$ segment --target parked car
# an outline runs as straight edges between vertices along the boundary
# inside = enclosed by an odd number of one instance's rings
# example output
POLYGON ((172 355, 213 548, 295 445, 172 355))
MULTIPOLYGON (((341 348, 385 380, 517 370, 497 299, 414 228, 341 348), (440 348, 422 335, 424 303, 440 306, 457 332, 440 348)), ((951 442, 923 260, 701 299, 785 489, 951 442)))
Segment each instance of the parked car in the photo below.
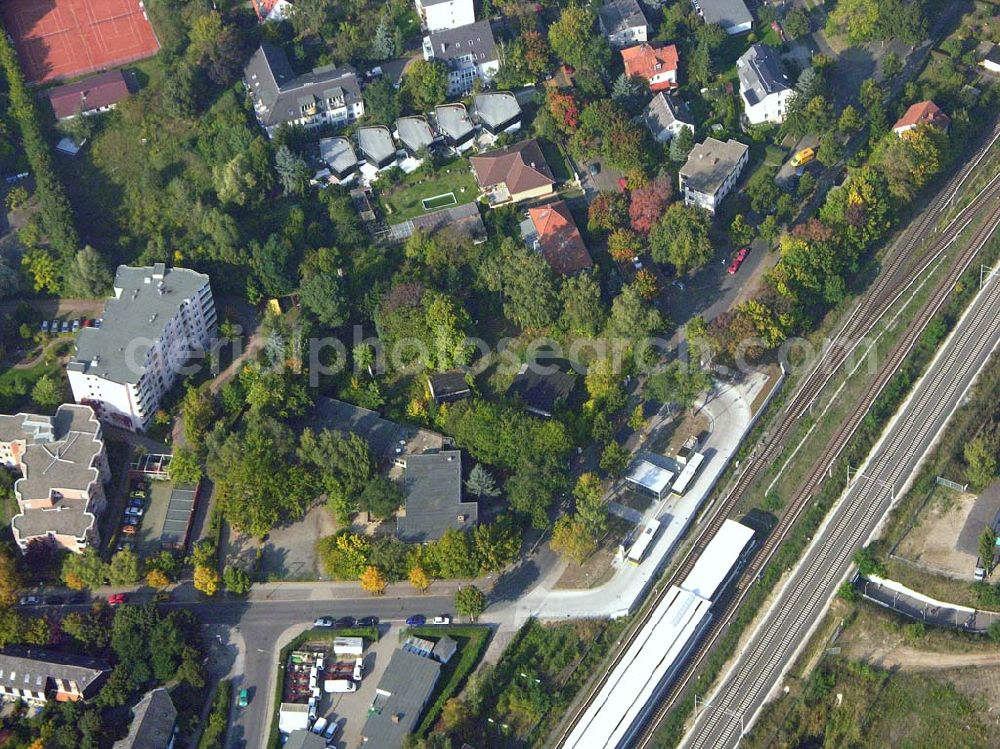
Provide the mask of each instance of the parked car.
POLYGON ((140 517, 143 515, 144 511, 142 507, 140 506, 129 505, 127 512, 128 514, 140 517))
POLYGON ((361 681, 363 676, 364 671, 363 660, 362 658, 357 658, 355 664, 353 674, 353 680, 357 682, 361 681))
POLYGON ((324 730, 327 726, 327 718, 320 716, 313 725, 310 730, 314 733, 318 735, 322 735, 324 730))
POLYGON ((66 333, 70 332, 71 326, 70 322, 67 320, 63 320, 60 325, 60 333, 66 333))
POLYGON ((323 616, 325 617, 320 617, 314 620, 313 627, 317 627, 328 628, 334 626, 334 622, 333 618, 328 616, 323 616))
POLYGON ((77 605, 87 603, 88 599, 87 594, 80 592, 69 594, 66 600, 67 604, 72 605, 77 605))
POLYGON ((98 318, 93 321, 93 327, 98 328, 100 328, 103 321, 103 318, 98 318))
POLYGON ((122 525, 122 533, 128 535, 134 535, 137 530, 137 526, 133 524, 122 525))
POLYGON ((357 687, 356 683, 354 681, 346 679, 335 679, 331 680, 325 680, 323 688, 325 693, 344 693, 356 691, 357 687))
POLYGON ((82 322, 82 326, 85 327, 91 327, 93 323, 93 321, 89 318, 83 318, 82 322))
POLYGON ((410 626, 420 626, 426 624, 426 617, 418 614, 419 615, 413 615, 407 618, 406 624, 410 626))
POLYGON ((80 319, 74 319, 72 322, 72 332, 76 332, 80 329, 81 325, 80 319))
POLYGON ((339 727, 339 725, 335 722, 331 721, 324 732, 323 737, 330 743, 335 736, 339 727))
POLYGON ((63 597, 58 595, 53 595, 45 598, 45 604, 48 605, 55 606, 62 605, 64 601, 63 597))
POLYGON ((20 597, 19 604, 23 606, 35 606, 41 604, 41 598, 36 595, 28 595, 20 597))
POLYGON ((739 249, 729 266, 728 271, 729 274, 735 274, 738 270, 750 252, 750 246, 746 246, 739 249))
POLYGON ((47 333, 49 332, 50 324, 48 320, 44 320, 41 324, 41 332, 43 333, 47 333))
POLYGON ((591 163, 588 168, 589 173, 593 176, 597 176, 600 172, 600 164, 596 163, 591 163))
POLYGON ((379 623, 379 618, 374 616, 362 617, 364 618, 359 619, 357 623, 359 627, 377 627, 379 623))
POLYGON ((631 261, 633 266, 637 271, 643 269, 643 264, 638 256, 634 256, 631 261))
POLYGON ((446 615, 439 615, 435 616, 432 623, 435 625, 447 625, 451 624, 451 617, 446 615))
POLYGON ((337 619, 333 626, 337 628, 353 628, 356 626, 357 622, 354 617, 345 616, 337 619))
POLYGON ((127 594, 123 593, 116 593, 108 596, 107 600, 108 604, 112 606, 116 606, 121 605, 127 602, 128 598, 127 594))
POLYGON ((249 691, 246 687, 239 692, 238 703, 238 708, 244 708, 248 706, 249 702, 249 691))

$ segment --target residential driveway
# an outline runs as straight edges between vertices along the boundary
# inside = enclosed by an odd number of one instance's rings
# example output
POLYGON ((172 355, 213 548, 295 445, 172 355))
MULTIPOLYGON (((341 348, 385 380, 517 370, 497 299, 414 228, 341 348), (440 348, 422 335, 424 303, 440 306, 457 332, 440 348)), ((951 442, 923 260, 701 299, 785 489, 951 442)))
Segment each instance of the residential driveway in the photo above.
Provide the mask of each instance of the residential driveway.
POLYGON ((588 202, 592 200, 598 192, 623 192, 617 180, 625 176, 622 172, 608 165, 600 158, 585 161, 579 165, 578 172, 581 176, 581 184, 585 192, 588 202), (590 168, 595 163, 599 168, 598 175, 591 175, 590 168))

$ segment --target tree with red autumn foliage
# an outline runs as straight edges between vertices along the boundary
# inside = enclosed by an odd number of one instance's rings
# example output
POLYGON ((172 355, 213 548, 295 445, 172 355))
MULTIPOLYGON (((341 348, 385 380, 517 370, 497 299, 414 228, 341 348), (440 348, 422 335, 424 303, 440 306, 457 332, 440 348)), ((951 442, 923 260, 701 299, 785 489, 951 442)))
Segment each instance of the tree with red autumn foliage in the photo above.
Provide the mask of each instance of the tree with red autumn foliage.
POLYGON ((614 260, 621 262, 627 262, 639 255, 643 247, 641 239, 635 232, 629 229, 616 229, 609 237, 608 242, 609 252, 614 260))
POLYGON ((632 228, 637 232, 648 233, 664 213, 673 195, 673 185, 668 179, 657 179, 631 191, 630 196, 629 214, 632 228))
POLYGON ((560 130, 568 134, 573 133, 579 125, 580 111, 580 106, 574 95, 570 93, 564 93, 553 88, 548 91, 546 98, 546 103, 549 111, 560 130))
POLYGON ((604 231, 609 232, 627 225, 628 221, 628 200, 624 194, 612 192, 600 192, 591 203, 588 210, 588 231, 593 232, 604 231))
POLYGON ((551 51, 546 36, 535 30, 523 31, 520 37, 524 65, 531 74, 537 78, 541 78, 551 67, 550 61, 551 51))

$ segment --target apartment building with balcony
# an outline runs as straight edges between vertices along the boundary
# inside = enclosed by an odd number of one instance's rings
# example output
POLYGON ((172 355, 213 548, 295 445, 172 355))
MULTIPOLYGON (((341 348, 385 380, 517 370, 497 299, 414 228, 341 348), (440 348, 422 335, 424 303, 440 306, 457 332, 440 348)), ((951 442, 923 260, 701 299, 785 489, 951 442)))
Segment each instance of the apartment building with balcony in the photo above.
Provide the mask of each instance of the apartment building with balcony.
POLYGON ((254 113, 259 123, 271 138, 282 124, 301 125, 307 128, 316 128, 324 124, 340 127, 352 123, 364 114, 364 105, 356 72, 349 66, 323 66, 301 75, 296 76, 284 50, 266 43, 261 45, 244 68, 244 82, 252 99, 254 113))
POLYGON ((104 486, 110 475, 101 425, 92 408, 84 405, 62 404, 53 416, 30 414, 0 415, 0 460, 6 468, 19 474, 13 488, 19 511, 12 519, 11 524, 14 539, 23 554, 33 540, 42 539, 77 553, 98 542, 97 519, 106 506, 104 486))
POLYGON ((474 82, 477 78, 485 85, 489 85, 500 66, 498 50, 489 21, 484 20, 456 28, 444 29, 431 33, 423 39, 423 55, 426 60, 440 60, 446 65, 448 73, 448 96, 464 95, 472 91, 474 82))
POLYGON ((217 317, 208 275, 181 268, 167 269, 163 263, 142 267, 119 266, 114 285, 115 297, 106 301, 101 328, 83 328, 77 336, 75 353, 66 367, 75 402, 92 406, 102 422, 133 431, 143 430, 184 367, 193 357, 202 356, 215 336, 217 317))

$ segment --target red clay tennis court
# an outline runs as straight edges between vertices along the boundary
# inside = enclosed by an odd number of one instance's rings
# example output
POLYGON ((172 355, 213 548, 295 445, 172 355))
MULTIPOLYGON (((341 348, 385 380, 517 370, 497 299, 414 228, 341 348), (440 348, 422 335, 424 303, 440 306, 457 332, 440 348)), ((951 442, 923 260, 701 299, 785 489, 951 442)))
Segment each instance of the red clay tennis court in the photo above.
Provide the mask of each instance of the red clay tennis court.
POLYGON ((159 45, 140 0, 9 0, 0 4, 0 15, 16 46, 28 82, 39 83, 76 76, 122 65, 151 56, 158 51, 159 45))

